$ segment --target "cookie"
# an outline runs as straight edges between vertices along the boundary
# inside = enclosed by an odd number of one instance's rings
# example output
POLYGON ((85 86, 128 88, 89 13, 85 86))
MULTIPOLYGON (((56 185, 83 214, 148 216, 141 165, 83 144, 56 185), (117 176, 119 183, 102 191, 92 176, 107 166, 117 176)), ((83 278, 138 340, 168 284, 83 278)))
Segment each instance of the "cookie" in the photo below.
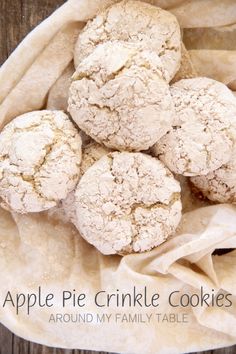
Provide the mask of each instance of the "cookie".
MULTIPOLYGON (((74 190, 68 194, 67 198, 61 201, 58 206, 54 208, 49 210, 49 215, 55 218, 63 220, 65 222, 70 222, 74 224, 78 228, 77 224, 75 198, 75 190, 74 190)), ((107 154, 112 151, 100 145, 95 142, 91 142, 83 147, 82 148, 82 158, 80 168, 80 177, 82 177, 85 172, 98 160, 103 156, 107 154)))
POLYGON ((212 201, 222 203, 231 203, 236 204, 236 149, 235 147, 233 153, 229 162, 218 169, 204 176, 199 176, 191 178, 191 181, 196 188, 201 191, 203 195, 212 201))
POLYGON ((3 130, 0 135, 0 195, 4 202, 10 209, 19 213, 37 212, 49 209, 57 205, 58 201, 67 197, 68 193, 74 189, 79 179, 81 156, 81 139, 78 132, 69 119, 66 114, 60 111, 45 111, 36 111, 24 114, 11 121, 3 130))
POLYGON ((92 54, 88 57, 77 67, 69 93, 68 109, 73 119, 81 129, 99 143, 103 144, 109 148, 118 150, 137 151, 146 150, 162 137, 167 131, 171 129, 174 117, 174 109, 168 83, 162 78, 167 74, 163 68, 159 58, 155 53, 147 51, 140 52, 138 47, 132 44, 117 42, 107 42, 96 47, 92 54))
POLYGON ((180 220, 181 216, 180 186, 168 169, 157 159, 142 153, 114 152, 103 157, 87 170, 79 183, 75 194, 76 200, 77 223, 82 236, 104 254, 124 254, 147 251, 163 243, 169 236, 173 234, 180 220))
POLYGON ((179 25, 175 17, 170 13, 162 9, 140 1, 122 1, 117 4, 111 6, 88 23, 80 34, 75 47, 74 60, 76 68, 82 60, 92 53, 97 45, 109 41, 115 40, 129 42, 138 44, 141 50, 147 50, 154 51, 160 58, 164 68, 169 72, 169 81, 172 79, 179 68, 181 55, 181 38, 179 25))
POLYGON ((175 106, 176 116, 173 129, 157 142, 152 149, 152 153, 160 158, 168 167, 172 171, 178 174, 188 176, 205 175, 219 168, 224 164, 228 162, 231 156, 235 137, 236 109, 236 100, 232 93, 224 84, 208 78, 194 78, 192 79, 184 79, 174 84, 171 88, 171 92, 175 106))

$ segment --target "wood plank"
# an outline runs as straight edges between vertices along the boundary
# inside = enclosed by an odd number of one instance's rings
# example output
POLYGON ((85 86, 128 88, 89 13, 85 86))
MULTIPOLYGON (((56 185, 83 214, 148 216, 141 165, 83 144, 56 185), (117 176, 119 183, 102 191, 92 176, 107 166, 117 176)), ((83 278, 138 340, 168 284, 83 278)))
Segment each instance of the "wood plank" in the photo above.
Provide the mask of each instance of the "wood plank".
POLYGON ((71 350, 65 350, 53 348, 49 348, 45 346, 42 346, 38 344, 30 343, 30 349, 29 354, 73 354, 73 351, 71 350))
POLYGON ((18 337, 13 335, 12 349, 12 353, 17 354, 22 354, 20 353, 28 354, 29 352, 30 346, 29 342, 26 341, 18 337))
MULTIPOLYGON (((64 0, 0 0, 0 65, 4 62, 17 45, 25 36, 32 29, 45 18, 51 14, 57 7, 64 3, 64 0)), ((64 350, 46 347, 26 341, 14 335, 3 326, 0 324, 0 354, 93 354, 98 353, 93 351, 73 350, 64 350)), ((201 354, 236 354, 236 346, 233 347, 217 350, 201 352, 201 354)))
POLYGON ((44 19, 50 15, 53 11, 65 2, 64 0, 0 0, 0 64, 2 64, 10 54, 14 50, 17 45, 27 34, 30 31, 40 23, 44 19))
POLYGON ((4 327, 5 326, 0 325, 0 354, 9 354, 13 352, 12 349, 13 338, 14 336, 11 332, 4 327))

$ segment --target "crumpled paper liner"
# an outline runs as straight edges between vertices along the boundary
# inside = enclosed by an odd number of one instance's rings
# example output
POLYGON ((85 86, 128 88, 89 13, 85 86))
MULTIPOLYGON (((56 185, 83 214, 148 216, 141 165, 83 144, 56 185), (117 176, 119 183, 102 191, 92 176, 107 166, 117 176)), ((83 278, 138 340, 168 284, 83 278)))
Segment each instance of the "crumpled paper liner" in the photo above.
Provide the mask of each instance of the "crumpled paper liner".
MULTIPOLYGON (((0 321, 16 334, 26 339, 55 347, 84 349, 131 353, 153 353, 170 354, 205 350, 236 344, 236 250, 222 256, 211 255, 215 249, 236 248, 236 207, 228 205, 216 205, 197 209, 184 215, 177 234, 165 243, 150 252, 122 257, 102 255, 82 239, 74 227, 49 217, 47 213, 19 215, 0 210, 0 277, 1 283, 0 296, 1 302, 9 289, 12 294, 36 292, 40 285, 44 294, 51 292, 55 294, 54 307, 32 308, 29 317, 23 309, 17 316, 14 308, 8 305, 4 308, 0 307, 0 321), (142 315, 171 312, 179 315, 188 314, 188 323, 172 323, 152 321, 148 323, 96 323, 49 323, 50 314, 63 313, 75 314, 82 313, 107 313, 115 317, 115 313, 137 313, 142 315), (161 300, 159 308, 110 308, 100 309, 93 304, 93 294, 100 290, 130 292, 134 286, 140 291, 146 286, 150 293, 159 292, 161 300), (228 308, 206 307, 172 309, 166 300, 170 292, 179 290, 183 293, 199 293, 202 286, 205 292, 223 290, 233 294, 233 306, 228 308), (81 309, 73 306, 61 307, 61 291, 74 289, 88 294, 87 306, 81 309)), ((18 114, 46 107, 49 90, 72 62, 74 42, 84 22, 91 18, 101 9, 116 1, 107 1, 69 0, 50 17, 29 34, 0 69, 0 116, 1 128, 18 114)), ((167 8, 177 16, 182 27, 188 28, 226 26, 236 22, 236 2, 212 0, 174 1, 147 1, 167 8)), ((234 81, 236 77, 235 67, 230 60, 232 52, 218 50, 219 58, 225 57, 224 61, 218 60, 217 73, 222 73, 219 79, 226 83, 234 81)), ((197 70, 208 75, 204 70, 206 63, 201 55, 193 55, 194 48, 190 53, 197 70)), ((207 50, 205 42, 203 50, 207 50)))

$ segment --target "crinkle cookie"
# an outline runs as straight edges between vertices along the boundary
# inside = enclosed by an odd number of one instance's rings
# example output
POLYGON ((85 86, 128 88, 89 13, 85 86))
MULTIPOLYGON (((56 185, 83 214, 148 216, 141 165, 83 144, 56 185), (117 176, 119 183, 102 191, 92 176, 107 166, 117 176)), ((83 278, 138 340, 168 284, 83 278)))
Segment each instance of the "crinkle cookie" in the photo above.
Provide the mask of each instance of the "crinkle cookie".
POLYGON ((59 200, 66 198, 69 192, 74 189, 79 178, 81 157, 81 139, 77 130, 67 116, 67 115, 60 111, 36 111, 24 114, 11 121, 3 130, 0 135, 0 195, 5 203, 9 206, 11 210, 21 213, 34 212, 39 212, 55 206, 59 200))
POLYGON ((152 149, 153 154, 161 159, 169 168, 173 172, 187 176, 205 175, 217 169, 229 161, 233 147, 233 141, 235 137, 236 115, 236 102, 235 98, 231 92, 224 84, 208 78, 195 78, 191 79, 184 79, 174 84, 171 88, 171 93, 174 101, 176 112, 176 117, 173 129, 166 134, 161 140, 156 143, 152 149))
POLYGON ((87 170, 77 186, 76 197, 77 222, 82 236, 104 254, 124 254, 147 251, 163 243, 175 230, 180 221, 181 215, 180 186, 168 169, 157 159, 142 153, 114 152, 103 157, 87 170))
POLYGON ((233 153, 229 162, 218 169, 204 176, 199 176, 191 178, 191 181, 196 188, 201 191, 203 195, 207 197, 208 199, 216 202, 225 203, 236 203, 236 149, 235 147, 233 153))
POLYGON ((132 44, 117 42, 107 42, 97 47, 92 54, 79 65, 73 77, 74 81, 70 88, 68 109, 73 119, 79 127, 94 139, 110 148, 121 150, 135 151, 146 150, 171 129, 174 117, 174 108, 168 85, 162 78, 166 72, 162 67, 159 57, 155 53, 147 51, 140 52, 138 48, 132 44))
POLYGON ((164 67, 168 72, 168 82, 172 79, 179 68, 181 55, 181 37, 179 25, 176 19, 171 13, 152 5, 137 1, 122 1, 117 4, 113 5, 89 22, 80 34, 75 47, 74 59, 76 68, 82 60, 92 53, 95 47, 99 44, 109 41, 114 41, 116 40, 125 42, 134 43, 139 46, 140 50, 148 50, 153 51, 159 56, 164 67))
POLYGON ((143 49, 153 51, 159 56, 163 65, 169 74, 169 80, 171 80, 179 68, 181 55, 181 38, 179 25, 175 17, 170 13, 160 8, 138 1, 122 1, 117 4, 111 6, 87 24, 79 36, 75 49, 74 58, 76 68, 84 58, 91 54, 96 46, 107 41, 113 41, 115 40, 134 43, 138 44, 141 51, 143 49))
MULTIPOLYGON (((52 209, 50 209, 49 214, 60 219, 61 219, 65 222, 70 222, 74 224, 78 228, 76 215, 75 196, 75 189, 69 193, 66 199, 62 200, 58 206, 52 209)), ((82 159, 80 167, 80 176, 84 176, 83 175, 89 167, 90 167, 98 160, 103 156, 111 152, 111 150, 94 142, 92 142, 85 146, 82 150, 82 159)))

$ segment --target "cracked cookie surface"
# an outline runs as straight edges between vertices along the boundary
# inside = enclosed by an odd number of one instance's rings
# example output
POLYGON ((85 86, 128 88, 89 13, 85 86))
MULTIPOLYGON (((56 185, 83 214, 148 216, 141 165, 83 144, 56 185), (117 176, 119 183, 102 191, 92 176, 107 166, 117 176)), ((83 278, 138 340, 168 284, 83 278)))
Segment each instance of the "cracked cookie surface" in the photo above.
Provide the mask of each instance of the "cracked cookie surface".
MULTIPOLYGON (((75 189, 69 193, 66 199, 62 200, 58 206, 54 208, 49 211, 49 215, 56 217, 63 220, 65 222, 70 222, 74 224, 78 229, 77 222, 76 214, 75 195, 75 189)), ((111 150, 94 142, 91 143, 82 148, 82 158, 80 168, 80 177, 82 177, 89 167, 90 167, 98 160, 103 156, 111 152, 111 150)))
POLYGON ((174 16, 170 13, 162 9, 140 1, 122 1, 110 7, 88 23, 80 34, 76 44, 74 58, 76 68, 84 58, 91 54, 95 47, 99 44, 104 42, 117 40, 139 44, 140 50, 145 49, 152 51, 159 55, 164 68, 168 71, 171 80, 179 68, 181 55, 181 40, 179 24, 174 16))
POLYGON ((45 210, 55 206, 60 200, 66 198, 69 192, 74 189, 79 177, 81 157, 81 139, 77 130, 67 116, 61 111, 53 111, 45 110, 30 112, 22 115, 16 118, 7 125, 0 134, 0 195, 6 205, 12 210, 20 213, 37 212, 45 210))
POLYGON ((79 183, 75 194, 76 199, 77 222, 82 236, 104 254, 124 254, 147 251, 163 243, 175 230, 180 221, 181 215, 180 186, 168 169, 157 159, 142 153, 114 152, 103 157, 87 170, 79 183))
POLYGON ((174 109, 168 83, 162 78, 169 74, 163 68, 159 58, 154 52, 144 51, 140 52, 137 46, 128 43, 114 42, 107 42, 97 47, 92 54, 79 65, 73 77, 74 81, 70 88, 68 110, 79 127, 94 139, 110 148, 121 150, 135 151, 146 150, 162 137, 171 128, 174 117, 174 109))
POLYGON ((218 169, 204 176, 199 176, 191 178, 191 181, 196 188, 202 192, 202 194, 210 200, 221 203, 231 203, 236 204, 236 149, 235 147, 232 156, 228 163, 222 166, 218 169))
POLYGON ((219 168, 224 164, 228 162, 232 153, 235 138, 236 116, 236 102, 235 98, 231 92, 224 84, 208 78, 182 79, 171 87, 171 92, 175 106, 176 116, 173 127, 162 139, 156 143, 152 149, 152 153, 157 156, 168 166, 170 170, 178 174, 189 176, 204 175, 219 168))

